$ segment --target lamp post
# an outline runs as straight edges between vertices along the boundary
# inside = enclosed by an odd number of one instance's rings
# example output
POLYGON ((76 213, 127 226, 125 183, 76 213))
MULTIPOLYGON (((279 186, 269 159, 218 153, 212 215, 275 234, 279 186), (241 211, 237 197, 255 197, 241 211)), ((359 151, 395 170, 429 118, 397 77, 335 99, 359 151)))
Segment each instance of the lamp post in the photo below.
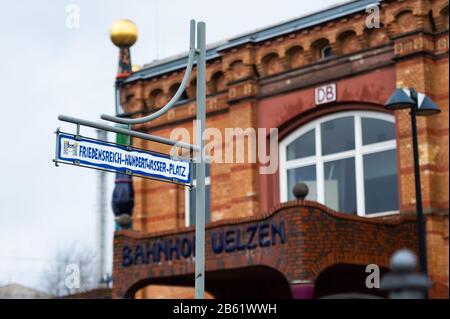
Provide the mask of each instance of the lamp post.
MULTIPOLYGON (((206 166, 203 152, 204 144, 206 113, 206 26, 204 22, 197 22, 191 19, 190 25, 189 52, 187 58, 186 70, 180 85, 174 95, 167 104, 151 114, 138 118, 128 118, 123 116, 114 116, 103 114, 99 116, 104 120, 127 125, 128 129, 104 124, 64 115, 58 115, 59 120, 77 125, 77 136, 79 135, 80 127, 84 126, 125 135, 127 149, 131 149, 131 137, 137 137, 141 139, 187 150, 198 153, 195 159, 197 184, 196 189, 196 216, 195 239, 195 295, 197 299, 204 299, 205 273, 205 228, 205 174, 206 166), (196 141, 195 145, 159 136, 144 133, 130 129, 132 125, 147 123, 162 116, 170 110, 182 96, 190 77, 194 64, 195 59, 197 63, 197 114, 196 141), (197 32, 197 46, 195 42, 197 32)), ((126 78, 131 74, 132 68, 129 49, 137 39, 137 28, 130 20, 120 20, 113 24, 110 33, 112 42, 120 48, 119 59, 119 70, 116 79, 116 112, 121 110, 119 96, 117 89, 119 81, 126 78)), ((127 169, 125 176, 130 178, 121 182, 123 169, 113 169, 117 173, 116 186, 113 195, 113 209, 116 217, 119 213, 119 225, 128 229, 131 225, 131 215, 134 204, 134 194, 131 181, 132 170, 127 169), (119 184, 128 184, 129 188, 120 187, 119 184)), ((69 164, 73 161, 62 161, 59 150, 60 132, 58 128, 56 151, 54 161, 56 165, 60 162, 69 164)), ((173 183, 192 186, 190 176, 186 183, 180 183, 176 180, 169 179, 166 175, 165 179, 173 183)))
POLYGON ((428 278, 425 274, 416 274, 417 259, 415 255, 412 251, 406 249, 402 249, 395 252, 391 257, 390 264, 391 272, 383 276, 380 285, 381 289, 388 292, 388 298, 393 299, 422 299, 427 297, 427 292, 431 284, 428 278))
MULTIPOLYGON (((195 146, 177 141, 154 136, 146 135, 147 139, 169 145, 197 151, 198 155, 195 161, 196 169, 196 216, 195 239, 195 299, 204 299, 205 275, 205 208, 206 204, 205 193, 205 174, 206 170, 205 159, 203 155, 204 143, 204 136, 206 121, 206 23, 190 20, 190 39, 186 70, 179 88, 169 102, 157 111, 149 115, 139 118, 127 118, 102 114, 102 119, 130 126, 134 124, 140 124, 149 122, 161 116, 170 110, 180 98, 185 89, 194 65, 194 59, 197 63, 197 120, 196 135, 198 139, 195 146), (194 42, 197 34, 197 44, 194 42)), ((135 24, 128 20, 119 20, 113 24, 110 31, 111 39, 114 44, 120 48, 119 61, 119 69, 116 84, 116 112, 121 110, 119 94, 120 83, 131 74, 132 68, 129 49, 136 41, 138 33, 135 24)), ((131 209, 135 202, 130 199, 134 196, 128 196, 126 203, 130 205, 126 207, 131 209)), ((128 137, 136 136, 136 132, 128 130, 128 137)), ((70 119, 76 123, 89 123, 78 119, 70 119)), ((88 124, 92 126, 99 127, 99 125, 88 124)), ((129 216, 131 212, 122 215, 129 216)), ((61 117, 66 120, 69 118, 61 117)))
MULTIPOLYGON (((138 30, 136 26, 132 21, 125 19, 114 21, 110 29, 110 39, 119 49, 119 61, 115 84, 115 109, 116 115, 121 115, 124 111, 121 105, 120 98, 120 90, 122 83, 132 72, 130 49, 135 43, 138 37, 138 30)), ((115 179, 115 184, 112 199, 112 207, 115 215, 116 229, 127 229, 131 228, 132 221, 131 217, 134 206, 134 193, 131 175, 117 173, 115 179)), ((120 145, 129 145, 131 137, 117 133, 116 138, 116 143, 120 145)), ((116 124, 117 127, 128 128, 128 125, 116 124)))
POLYGON ((410 109, 412 131, 413 149, 415 184, 417 220, 419 241, 419 249, 420 271, 425 275, 427 275, 427 258, 426 247, 425 226, 425 222, 423 214, 420 172, 419 154, 416 116, 428 116, 436 114, 440 112, 439 107, 428 97, 421 93, 417 93, 413 88, 407 89, 398 88, 394 92, 385 104, 385 107, 390 110, 410 109))

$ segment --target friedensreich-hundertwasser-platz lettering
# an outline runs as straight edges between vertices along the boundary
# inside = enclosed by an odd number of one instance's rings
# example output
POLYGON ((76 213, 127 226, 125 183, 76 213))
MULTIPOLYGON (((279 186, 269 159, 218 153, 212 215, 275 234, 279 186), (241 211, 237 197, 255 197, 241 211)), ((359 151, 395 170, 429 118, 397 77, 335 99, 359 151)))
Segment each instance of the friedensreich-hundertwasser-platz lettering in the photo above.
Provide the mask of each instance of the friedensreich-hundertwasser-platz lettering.
MULTIPOLYGON (((210 233, 210 249, 214 254, 229 253, 245 250, 251 250, 258 247, 263 248, 279 244, 284 244, 286 240, 285 224, 283 220, 279 222, 252 224, 246 227, 227 228, 210 233)), ((141 241, 133 246, 125 245, 122 248, 122 266, 127 267, 135 265, 142 265, 167 261, 191 258, 195 256, 195 236, 181 236, 162 240, 153 240, 141 241)))

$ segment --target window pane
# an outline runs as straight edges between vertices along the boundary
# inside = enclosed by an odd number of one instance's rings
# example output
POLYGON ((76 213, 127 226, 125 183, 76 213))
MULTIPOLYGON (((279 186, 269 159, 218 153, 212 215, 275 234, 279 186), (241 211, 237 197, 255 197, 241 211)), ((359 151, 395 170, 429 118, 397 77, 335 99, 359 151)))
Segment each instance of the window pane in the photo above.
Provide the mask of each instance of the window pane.
MULTIPOLYGON (((189 191, 189 225, 193 225, 195 224, 196 216, 196 190, 195 188, 189 191)), ((210 221, 210 186, 206 184, 205 191, 206 200, 205 215, 205 223, 211 222, 210 221)))
POLYGON ((288 183, 288 190, 287 188, 288 196, 288 200, 294 200, 296 199, 292 192, 293 187, 300 182, 304 183, 309 187, 309 192, 306 198, 308 200, 317 201, 316 174, 316 166, 314 165, 299 168, 291 169, 287 171, 288 183))
POLYGON ((333 54, 331 46, 327 46, 329 45, 326 46, 321 49, 321 57, 322 59, 327 58, 333 56, 333 54))
POLYGON ((395 128, 394 123, 382 120, 370 118, 362 118, 362 125, 363 143, 364 145, 376 143, 385 141, 395 139, 395 128))
POLYGON ((315 130, 313 129, 304 134, 295 140, 295 141, 288 145, 287 150, 287 160, 291 160, 304 157, 313 156, 315 155, 315 130))
POLYGON ((325 205, 337 211, 347 213, 356 214, 356 189, 355 166, 354 158, 349 158, 347 159, 339 160, 325 163, 324 167, 325 171, 325 184, 324 182, 325 190, 325 205))
POLYGON ((397 165, 396 150, 391 150, 378 153, 365 155, 363 158, 364 164, 365 205, 366 214, 371 214, 381 212, 394 211, 398 210, 398 192, 397 169, 397 165))
POLYGON ((322 146, 322 154, 326 155, 354 149, 355 147, 354 128, 354 117, 347 117, 329 121, 321 124, 322 146))

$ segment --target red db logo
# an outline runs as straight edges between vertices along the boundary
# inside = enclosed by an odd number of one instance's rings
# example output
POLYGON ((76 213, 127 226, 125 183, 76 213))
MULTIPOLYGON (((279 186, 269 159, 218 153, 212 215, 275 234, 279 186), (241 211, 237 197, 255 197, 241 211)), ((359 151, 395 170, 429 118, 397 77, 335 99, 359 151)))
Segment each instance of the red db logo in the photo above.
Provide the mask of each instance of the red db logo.
POLYGON ((336 101, 336 84, 335 83, 331 84, 330 84, 316 88, 315 91, 315 104, 318 105, 324 104, 336 101))

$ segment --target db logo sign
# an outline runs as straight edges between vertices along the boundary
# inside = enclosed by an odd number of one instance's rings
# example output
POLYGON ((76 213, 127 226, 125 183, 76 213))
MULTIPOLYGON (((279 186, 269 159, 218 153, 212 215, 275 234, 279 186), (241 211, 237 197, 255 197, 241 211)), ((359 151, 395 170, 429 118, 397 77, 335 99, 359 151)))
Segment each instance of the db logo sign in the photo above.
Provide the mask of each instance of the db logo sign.
POLYGON ((337 97, 336 90, 336 84, 334 83, 330 84, 316 88, 315 91, 315 104, 318 105, 324 104, 336 101, 336 95, 337 97))

